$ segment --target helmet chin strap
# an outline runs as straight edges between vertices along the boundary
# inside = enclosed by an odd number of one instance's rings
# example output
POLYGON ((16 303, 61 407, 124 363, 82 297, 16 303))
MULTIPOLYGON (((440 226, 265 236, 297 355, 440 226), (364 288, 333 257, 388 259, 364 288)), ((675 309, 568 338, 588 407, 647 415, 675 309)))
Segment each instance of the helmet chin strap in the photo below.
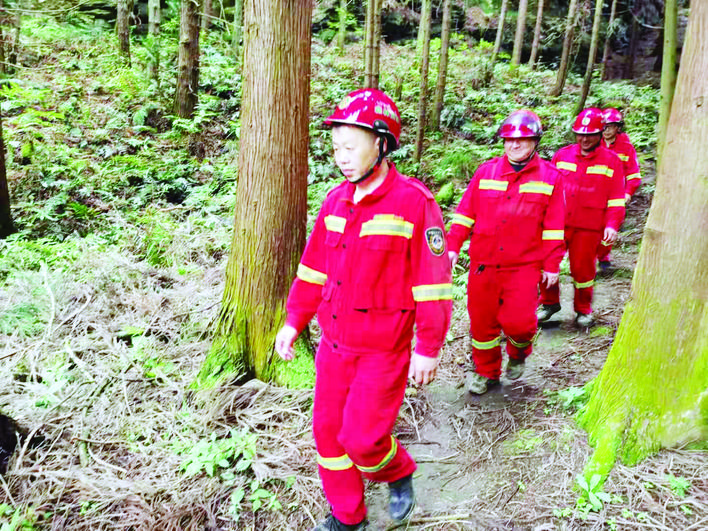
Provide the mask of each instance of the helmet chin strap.
POLYGON ((368 171, 364 173, 361 177, 356 180, 350 180, 350 182, 355 185, 359 184, 363 182, 373 175, 380 168, 385 155, 384 139, 381 137, 379 137, 379 153, 377 158, 371 166, 368 171))

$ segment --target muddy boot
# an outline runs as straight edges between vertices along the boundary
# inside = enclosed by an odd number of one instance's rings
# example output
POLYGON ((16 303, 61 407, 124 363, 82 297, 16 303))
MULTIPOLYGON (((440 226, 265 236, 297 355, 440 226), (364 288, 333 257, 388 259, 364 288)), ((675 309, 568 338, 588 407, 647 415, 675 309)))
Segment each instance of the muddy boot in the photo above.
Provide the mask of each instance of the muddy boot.
POLYGON ((466 377, 466 389, 471 393, 479 395, 485 394, 491 386, 498 384, 499 380, 494 380, 481 375, 475 372, 469 372, 466 377))
POLYGON ((548 321, 553 315, 561 310, 561 305, 558 303, 548 305, 543 305, 537 310, 536 314, 538 322, 540 323, 548 321))
POLYGON ((412 474, 393 482, 389 483, 389 511, 391 518, 397 521, 405 521, 411 514, 415 505, 415 498, 412 481, 412 474))
POLYGON ((345 524, 341 522, 331 514, 327 518, 318 524, 312 531, 357 531, 366 530, 368 522, 366 519, 358 524, 345 524))
POLYGON ((506 369, 506 377, 510 380, 515 380, 519 378, 523 375, 525 367, 525 360, 519 359, 509 358, 506 369))
POLYGON ((584 314, 578 313, 576 317, 575 321, 578 326, 582 328, 588 328, 594 324, 594 320, 591 314, 584 314))
POLYGON ((607 260, 606 260, 598 262, 599 271, 601 274, 606 275, 610 273, 611 271, 612 265, 611 261, 607 260))

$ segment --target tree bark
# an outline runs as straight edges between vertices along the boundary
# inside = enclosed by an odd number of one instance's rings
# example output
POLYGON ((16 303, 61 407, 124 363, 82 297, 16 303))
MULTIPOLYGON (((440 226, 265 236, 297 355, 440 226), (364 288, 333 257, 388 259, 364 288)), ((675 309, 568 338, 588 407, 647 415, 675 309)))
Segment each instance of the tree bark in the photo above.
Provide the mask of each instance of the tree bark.
POLYGON ((378 89, 380 80, 380 65, 381 43, 381 16, 382 0, 376 0, 374 15, 373 44, 372 65, 372 80, 371 87, 378 89))
POLYGON ((365 36, 365 51, 364 55, 365 73, 364 87, 369 88, 378 88, 379 76, 380 36, 380 0, 368 0, 367 5, 365 36))
POLYGON ((446 80, 448 64, 448 53, 450 37, 450 0, 443 0, 443 11, 442 28, 440 58, 438 69, 438 75, 434 103, 434 107, 430 122, 431 129, 439 130, 440 118, 444 102, 444 97, 446 85, 446 80))
POLYGON ((670 116, 676 80, 677 42, 677 18, 678 14, 677 7, 677 0, 666 0, 665 7, 664 35, 661 80, 661 100, 657 136, 658 143, 657 150, 658 158, 661 159, 664 145, 666 141, 666 132, 670 116))
POLYGON ((542 25, 544 6, 544 0, 538 0, 536 21, 534 31, 534 36, 528 65, 531 69, 535 69, 538 55, 542 25))
POLYGON ((7 178, 5 158, 5 149, 3 133, 2 117, 0 113, 0 238, 5 238, 16 231, 11 213, 11 208, 7 178))
POLYGON ((201 28, 203 35, 210 27, 212 22, 213 14, 214 16, 213 0, 201 0, 203 5, 203 10, 201 18, 201 28))
POLYGON ((519 4, 516 30, 511 62, 512 66, 518 66, 520 63, 524 40, 526 22, 526 18, 528 6, 528 0, 519 0, 519 4))
POLYGON ((496 63, 496 59, 500 50, 503 36, 505 18, 508 4, 508 0, 502 0, 495 41, 492 54, 491 63, 492 67, 496 63))
POLYGON ((181 5, 178 71, 177 85, 174 104, 174 113, 181 118, 190 118, 198 101, 197 93, 199 80, 199 63, 200 59, 199 38, 200 29, 199 16, 201 8, 197 0, 182 0, 181 5))
POLYGON ((558 71, 555 85, 550 94, 554 96, 559 96, 562 92, 566 81, 569 65, 570 50, 571 50, 576 22, 577 4, 577 0, 570 0, 568 15, 566 21, 566 27, 560 65, 558 71))
MULTIPOLYGON (((0 74, 7 74, 6 59, 6 47, 7 49, 6 37, 7 33, 3 29, 1 24, 0 27, 0 74)), ((3 0, 0 0, 0 14, 4 16, 5 13, 4 8, 3 0)))
POLYGON ((612 0, 610 18, 608 24, 608 29, 604 45, 602 61, 601 72, 601 79, 606 81, 607 77, 607 63, 609 58, 610 46, 611 39, 614 32, 614 23, 616 12, 617 0, 612 0))
POLYGON ((148 0, 148 11, 149 27, 148 31, 151 39, 150 61, 148 67, 150 79, 155 80, 159 87, 160 53, 160 35, 161 11, 160 0, 148 0))
POLYGON ((656 189, 645 231, 631 292, 616 338, 603 368, 591 385, 589 401, 580 414, 579 419, 596 451, 585 469, 586 478, 596 473, 605 478, 618 458, 631 466, 662 448, 682 446, 693 441, 705 441, 708 437, 708 240, 708 192, 703 175, 704 169, 708 164, 708 152, 702 145, 708 134, 708 107, 704 103, 708 93, 708 12, 708 2, 692 2, 685 47, 682 57, 664 152, 658 168, 656 189))
POLYGON ((214 342, 199 375, 199 384, 210 385, 230 375, 248 375, 269 382, 275 370, 273 343, 275 336, 285 317, 285 300, 305 244, 307 204, 309 84, 312 0, 252 0, 245 4, 245 24, 241 141, 239 152, 239 175, 232 246, 226 272, 226 284, 221 310, 216 323, 214 342))
POLYGON ((417 39, 417 51, 420 53, 424 45, 425 35, 425 28, 431 25, 432 15, 432 0, 421 0, 421 7, 419 29, 417 39))
POLYGON ((634 77, 634 65, 636 57, 639 39, 639 25, 634 15, 632 18, 632 23, 630 35, 629 56, 625 64, 624 78, 631 79, 634 77))
POLYGON ((423 150, 423 144, 426 125, 426 114, 428 90, 427 91, 429 68, 429 60, 432 12, 432 2, 428 0, 425 5, 427 11, 424 16, 421 16, 421 24, 424 20, 427 23, 422 28, 422 46, 420 62, 420 89, 418 109, 418 119, 415 149, 413 158, 414 162, 419 162, 421 158, 423 150))
POLYGON ((241 55, 240 45, 242 37, 243 15, 243 0, 235 0, 234 9, 234 18, 232 30, 232 50, 234 57, 237 62, 240 62, 240 53, 241 55))
POLYGON ((592 31, 591 42, 583 85, 581 90, 581 94, 576 107, 576 115, 584 108, 590 88, 598 46, 599 38, 599 33, 602 17, 603 0, 596 0, 594 17, 592 31))
POLYGON ((337 42, 337 46, 340 53, 340 55, 343 51, 345 46, 347 25, 348 10, 347 8, 348 0, 340 0, 340 3, 338 12, 339 18, 339 22, 337 42))
POLYGON ((129 0, 117 0, 117 10, 115 31, 118 39, 118 46, 120 54, 129 65, 131 64, 130 47, 129 4, 129 0))

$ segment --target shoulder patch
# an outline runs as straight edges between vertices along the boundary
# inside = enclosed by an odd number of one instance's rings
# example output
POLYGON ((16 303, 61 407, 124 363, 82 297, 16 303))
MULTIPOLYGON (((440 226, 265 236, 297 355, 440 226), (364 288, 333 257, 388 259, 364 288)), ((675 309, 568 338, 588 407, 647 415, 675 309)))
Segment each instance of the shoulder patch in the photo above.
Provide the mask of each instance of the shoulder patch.
POLYGON ((431 227, 426 229, 425 234, 426 241, 430 251, 435 256, 440 256, 444 254, 446 249, 446 242, 444 233, 442 229, 438 227, 431 227))

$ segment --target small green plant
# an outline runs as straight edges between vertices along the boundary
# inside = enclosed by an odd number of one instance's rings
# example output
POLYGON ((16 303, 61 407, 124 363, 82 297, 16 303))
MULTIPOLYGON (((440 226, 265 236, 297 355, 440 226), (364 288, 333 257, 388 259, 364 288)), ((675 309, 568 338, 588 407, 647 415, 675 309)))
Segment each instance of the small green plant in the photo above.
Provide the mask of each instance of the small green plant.
POLYGON ((682 477, 677 477, 671 474, 665 476, 668 481, 670 488, 674 494, 680 498, 686 497, 688 491, 691 487, 691 482, 686 479, 682 477))
POLYGON ((209 439, 200 441, 185 452, 187 455, 180 468, 190 477, 205 471, 211 478, 221 469, 226 469, 233 466, 238 473, 249 469, 256 454, 256 446, 257 436, 251 433, 232 430, 228 438, 217 440, 217 433, 212 433, 209 439))
POLYGON ((567 508, 559 509, 555 509, 554 508, 553 513, 556 518, 567 518, 571 516, 573 512, 574 511, 570 508, 566 507, 567 508))
POLYGON ((602 487, 602 477, 595 473, 588 482, 584 476, 578 475, 576 479, 577 484, 582 493, 577 503, 578 508, 582 510, 589 510, 597 512, 601 510, 603 506, 603 502, 608 504, 611 500, 611 496, 607 493, 603 492, 602 487))
POLYGON ((38 518, 49 514, 37 514, 33 507, 27 507, 23 509, 19 507, 15 508, 3 502, 0 506, 0 531, 34 531, 39 529, 36 525, 38 518))

